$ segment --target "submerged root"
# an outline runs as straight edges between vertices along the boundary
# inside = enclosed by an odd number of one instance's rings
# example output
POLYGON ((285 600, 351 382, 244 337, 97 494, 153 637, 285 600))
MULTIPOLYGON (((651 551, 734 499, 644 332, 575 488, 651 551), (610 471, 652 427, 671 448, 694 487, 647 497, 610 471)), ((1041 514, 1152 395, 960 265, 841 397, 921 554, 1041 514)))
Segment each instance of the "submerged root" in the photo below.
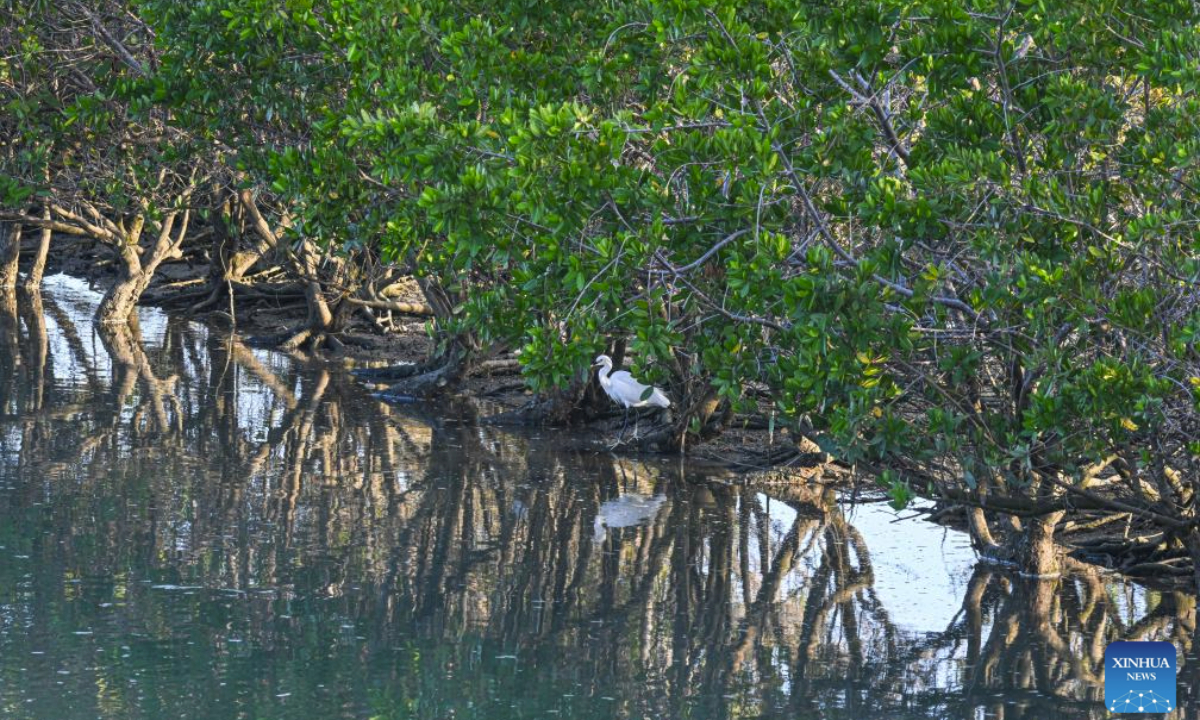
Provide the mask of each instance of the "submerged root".
POLYGON ((360 380, 367 382, 394 382, 428 372, 435 366, 428 362, 421 363, 408 363, 378 368, 362 368, 351 370, 352 374, 360 380))
POLYGON ((253 336, 247 339, 246 343, 252 347, 278 350, 283 352, 314 351, 325 349, 335 352, 342 352, 345 348, 345 344, 333 334, 329 332, 315 330, 311 328, 302 328, 298 330, 292 329, 277 334, 253 336))
POLYGON ((382 399, 389 400, 402 401, 434 395, 443 392, 454 383, 452 374, 444 370, 436 370, 415 376, 409 379, 396 383, 378 394, 382 399))
POLYGON ((580 406, 579 399, 582 394, 582 388, 568 388, 535 397, 518 408, 497 414, 487 418, 486 423, 496 425, 523 426, 567 426, 578 424, 585 412, 580 406))
POLYGON ((624 434, 618 433, 609 446, 609 451, 620 451, 625 450, 638 452, 661 453, 677 452, 680 446, 678 430, 674 424, 668 421, 652 424, 649 429, 639 426, 638 419, 633 421, 634 427, 628 428, 624 434))
MULTIPOLYGON (((466 354, 460 351, 451 351, 438 362, 429 362, 411 366, 415 369, 408 377, 400 379, 387 389, 378 394, 383 400, 404 401, 441 394, 457 386, 470 369, 466 354)), ((402 366, 397 371, 405 369, 409 366, 402 366)))

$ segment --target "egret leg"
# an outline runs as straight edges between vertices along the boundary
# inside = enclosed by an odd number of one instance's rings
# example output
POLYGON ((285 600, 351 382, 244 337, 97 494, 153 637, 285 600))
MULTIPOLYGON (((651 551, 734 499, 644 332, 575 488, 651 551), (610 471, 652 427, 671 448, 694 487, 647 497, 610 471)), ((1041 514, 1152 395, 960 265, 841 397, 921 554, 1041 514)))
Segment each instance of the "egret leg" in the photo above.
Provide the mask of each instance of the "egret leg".
POLYGON ((618 445, 623 437, 625 432, 627 428, 628 422, 629 409, 627 406, 625 409, 623 425, 621 430, 618 436, 618 445))

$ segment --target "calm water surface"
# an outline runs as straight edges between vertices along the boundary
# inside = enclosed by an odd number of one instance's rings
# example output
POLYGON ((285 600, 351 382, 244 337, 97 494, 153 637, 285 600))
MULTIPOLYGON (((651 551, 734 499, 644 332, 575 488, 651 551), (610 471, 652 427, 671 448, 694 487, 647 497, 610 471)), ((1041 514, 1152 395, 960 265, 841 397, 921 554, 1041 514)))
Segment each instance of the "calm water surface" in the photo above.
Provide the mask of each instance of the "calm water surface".
POLYGON ((88 321, 98 297, 80 282, 59 276, 41 297, 0 303, 0 718, 154 718, 227 719, 322 718, 1100 718, 1104 644, 1118 638, 1183 640, 1195 624, 1193 599, 1152 591, 1094 572, 1035 582, 977 566, 964 536, 872 504, 842 508, 831 494, 806 487, 736 487, 679 465, 556 450, 553 432, 517 433, 475 424, 437 407, 390 407, 373 399, 340 370, 246 347, 224 333, 144 309, 138 328, 100 331, 88 321))

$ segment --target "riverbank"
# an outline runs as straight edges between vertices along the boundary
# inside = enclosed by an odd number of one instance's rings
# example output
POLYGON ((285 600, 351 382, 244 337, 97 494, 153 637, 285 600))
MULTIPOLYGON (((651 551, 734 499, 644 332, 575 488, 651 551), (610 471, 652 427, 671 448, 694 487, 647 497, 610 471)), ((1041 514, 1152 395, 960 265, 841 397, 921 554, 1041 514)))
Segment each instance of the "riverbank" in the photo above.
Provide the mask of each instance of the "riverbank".
MULTIPOLYGON (((192 252, 164 261, 144 294, 142 303, 237 334, 249 345, 278 349, 278 340, 304 325, 308 308, 302 287, 282 273, 265 272, 247 275, 233 303, 211 304, 194 311, 208 293, 205 286, 209 271, 207 259, 192 252)), ((703 463, 732 475, 775 483, 806 482, 847 485, 847 469, 832 465, 814 444, 802 438, 797 442, 785 428, 774 426, 772 404, 763 396, 756 413, 734 417, 721 433, 689 449, 689 461, 703 463)), ((334 335, 336 343, 317 350, 288 351, 360 374, 362 385, 373 392, 386 392, 391 383, 378 377, 380 370, 424 362, 435 350, 425 313, 384 310, 351 313, 344 327, 334 335)), ((468 413, 483 423, 542 426, 538 397, 527 388, 515 357, 510 353, 494 356, 474 367, 458 384, 432 400, 404 399, 408 402, 453 402, 458 413, 468 413)), ((624 413, 605 399, 595 413, 562 427, 566 442, 586 451, 643 454, 648 448, 630 441, 642 437, 644 428, 654 428, 654 416, 632 416, 623 436, 624 413)), ((104 245, 55 236, 55 252, 51 254, 46 273, 63 273, 83 279, 101 293, 115 280, 120 265, 104 245)), ((421 309, 425 303, 415 281, 401 278, 393 284, 388 298, 398 307, 421 309)), ((23 248, 23 268, 34 248, 23 248)))
MULTIPOLYGON (((764 397, 756 414, 737 417, 721 434, 689 450, 687 462, 741 484, 807 497, 833 487, 851 502, 883 502, 889 499, 870 474, 837 465, 804 438, 797 444, 787 431, 774 428, 771 404, 764 397)), ((210 306, 192 312, 208 266, 186 255, 163 265, 144 297, 145 303, 239 336, 247 345, 269 347, 304 321, 307 308, 302 289, 271 272, 246 278, 254 296, 241 295, 233 307, 210 306)), ((1106 568, 1163 588, 1187 587, 1192 581, 1190 557, 1164 545, 1162 531, 1127 514, 1081 509, 1060 520, 1055 535, 1058 545, 1075 560, 1106 568)), ((435 350, 423 315, 392 312, 383 317, 355 313, 337 337, 336 345, 314 350, 285 352, 347 372, 370 376, 385 368, 421 362, 435 350)), ((526 388, 514 356, 491 357, 436 399, 404 399, 402 403, 453 408, 456 415, 481 424, 539 425, 533 412, 540 399, 526 388)), ((624 414, 614 405, 607 412, 559 429, 556 444, 588 452, 644 455, 644 448, 619 442, 624 414)), ((60 272, 83 278, 100 293, 114 280, 116 265, 99 245, 66 241, 73 252, 55 251, 48 272, 60 272)), ((945 501, 925 504, 915 512, 932 521, 967 532, 969 505, 945 501)), ((418 307, 422 301, 415 282, 397 282, 401 291, 393 295, 397 306, 418 307)), ((371 392, 385 392, 390 385, 384 380, 359 377, 358 383, 371 392)), ((629 438, 646 423, 652 426, 653 418, 632 421, 624 437, 629 438)))

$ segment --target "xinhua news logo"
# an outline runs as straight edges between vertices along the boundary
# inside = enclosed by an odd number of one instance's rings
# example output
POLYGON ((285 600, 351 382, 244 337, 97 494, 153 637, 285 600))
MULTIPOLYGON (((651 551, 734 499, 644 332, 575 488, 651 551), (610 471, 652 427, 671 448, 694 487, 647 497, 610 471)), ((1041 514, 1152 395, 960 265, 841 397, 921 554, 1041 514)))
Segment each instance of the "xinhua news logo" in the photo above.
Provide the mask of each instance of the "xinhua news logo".
POLYGON ((1118 641, 1108 644, 1105 653, 1105 703, 1109 711, 1119 713, 1166 713, 1176 709, 1176 647, 1170 642, 1118 641))

